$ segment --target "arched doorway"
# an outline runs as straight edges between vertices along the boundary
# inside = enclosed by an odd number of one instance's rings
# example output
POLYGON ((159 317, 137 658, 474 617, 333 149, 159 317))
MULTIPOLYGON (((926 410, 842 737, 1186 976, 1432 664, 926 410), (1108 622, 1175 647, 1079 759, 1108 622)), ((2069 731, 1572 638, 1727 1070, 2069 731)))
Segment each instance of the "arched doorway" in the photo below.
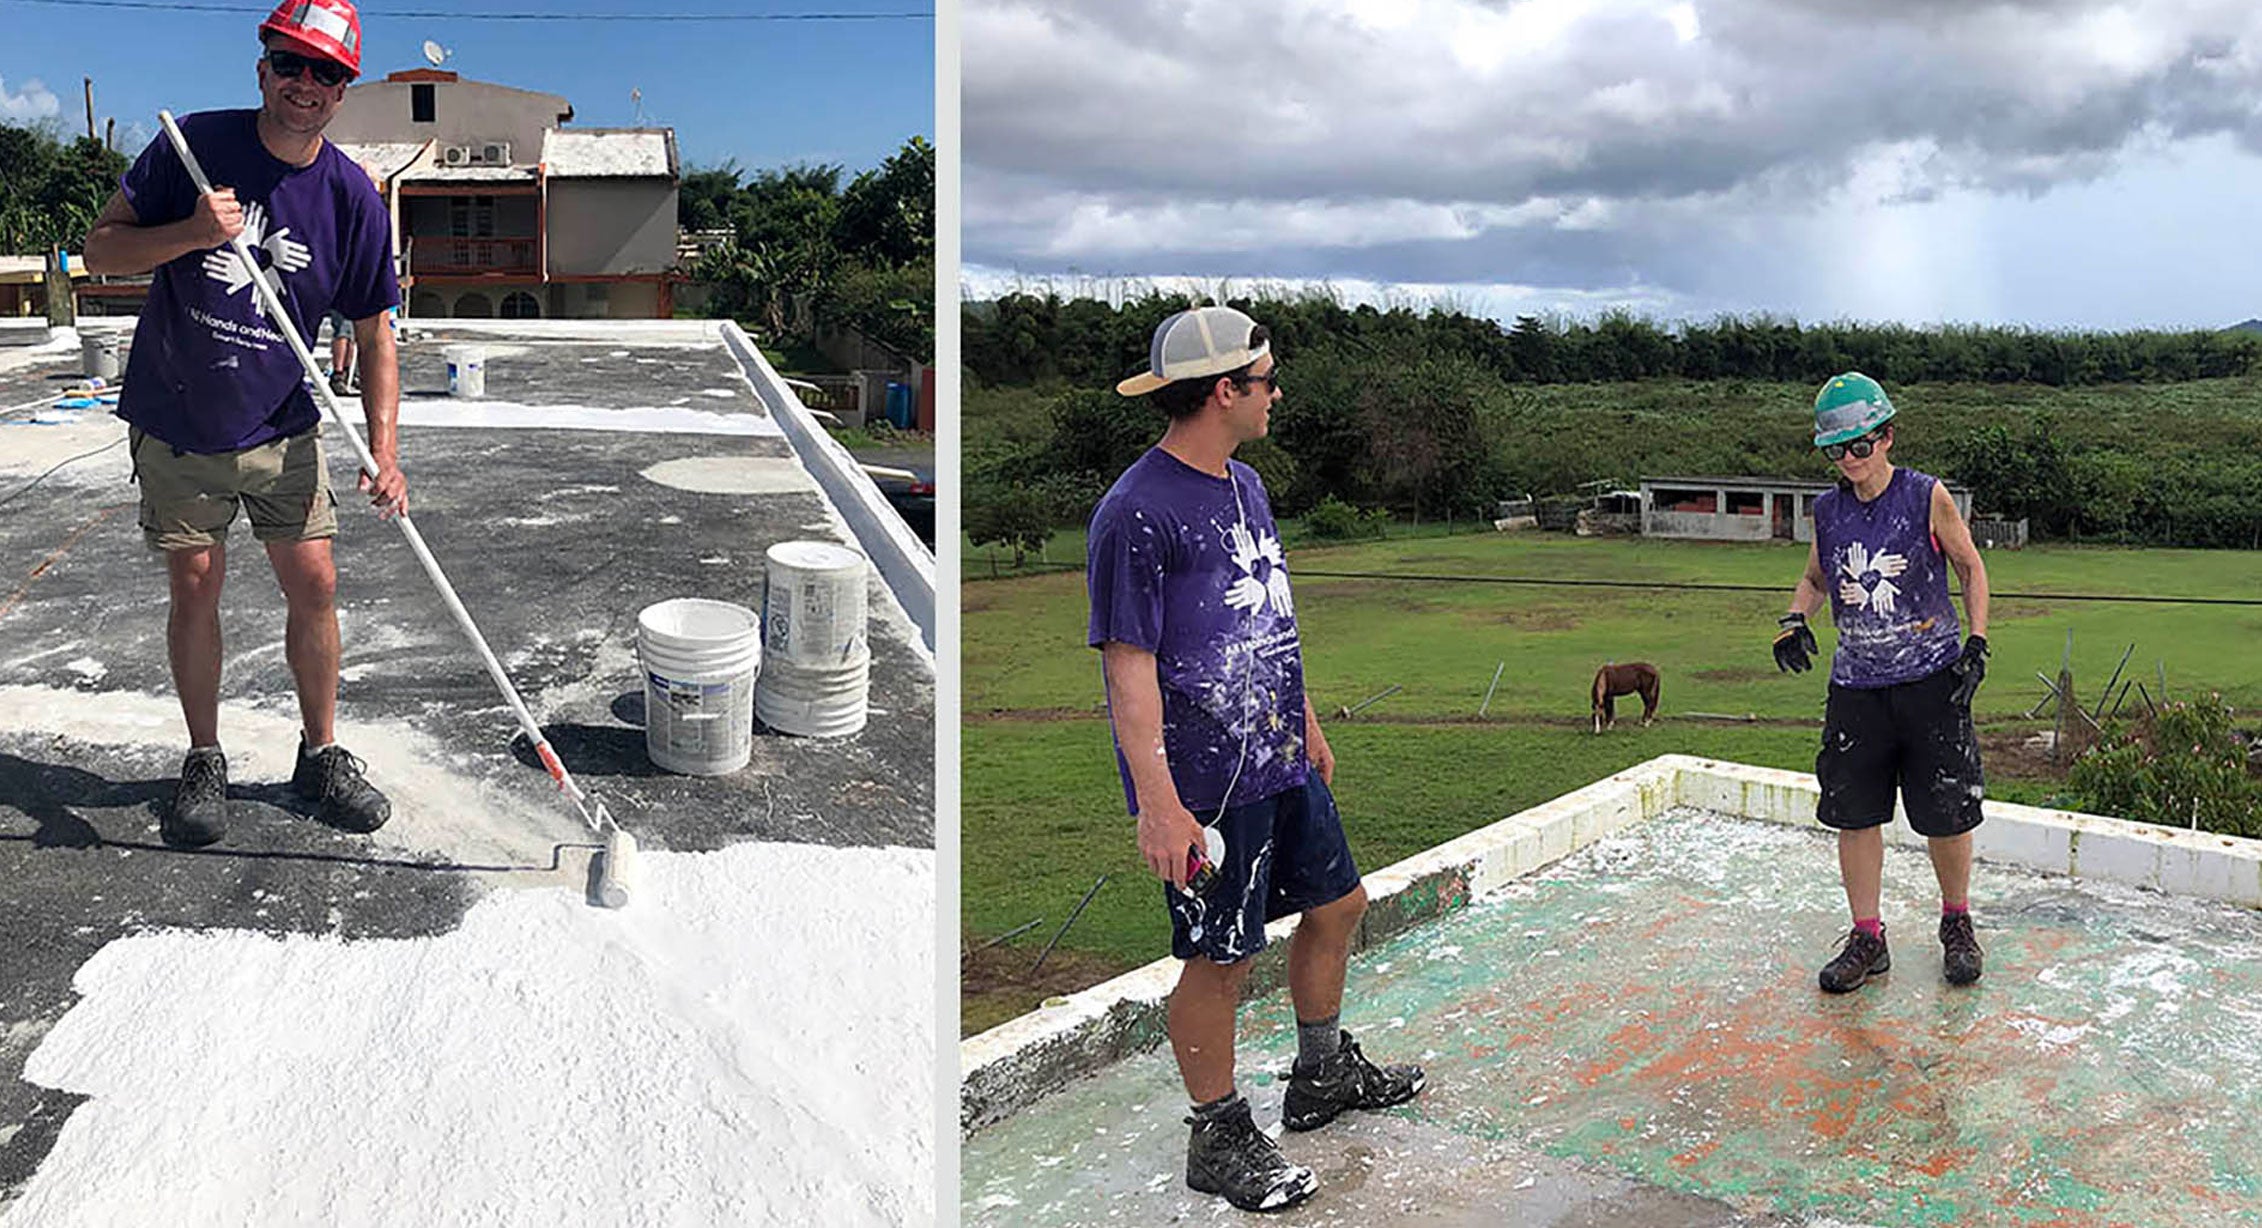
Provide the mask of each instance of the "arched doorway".
POLYGON ((445 301, 436 293, 428 290, 418 290, 411 295, 409 306, 411 315, 418 318, 441 319, 448 317, 445 301))
POLYGON ((491 318, 494 313, 492 304, 485 294, 475 291, 462 294, 456 301, 453 315, 457 318, 480 319, 491 318))
POLYGON ((504 297, 501 304, 500 314, 503 319, 540 319, 541 313, 539 304, 535 297, 524 291, 512 291, 504 297))

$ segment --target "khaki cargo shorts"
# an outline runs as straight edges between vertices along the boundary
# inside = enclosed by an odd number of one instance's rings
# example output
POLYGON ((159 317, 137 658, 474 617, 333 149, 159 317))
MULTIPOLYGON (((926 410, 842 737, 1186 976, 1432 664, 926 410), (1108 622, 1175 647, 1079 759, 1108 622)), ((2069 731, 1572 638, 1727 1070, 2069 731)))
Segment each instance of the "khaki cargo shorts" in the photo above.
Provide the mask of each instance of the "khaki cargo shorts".
POLYGON ((134 476, 141 488, 140 523, 149 546, 158 550, 195 549, 223 543, 240 505, 248 512, 255 539, 262 542, 325 539, 336 535, 335 504, 317 429, 228 454, 177 453, 171 446, 135 428, 128 429, 134 476))

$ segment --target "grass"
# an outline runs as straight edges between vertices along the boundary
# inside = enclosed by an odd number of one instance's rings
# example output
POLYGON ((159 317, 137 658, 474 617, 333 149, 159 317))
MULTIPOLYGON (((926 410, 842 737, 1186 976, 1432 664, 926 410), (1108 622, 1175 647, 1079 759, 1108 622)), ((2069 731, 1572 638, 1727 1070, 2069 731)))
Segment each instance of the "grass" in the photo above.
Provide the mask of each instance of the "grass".
MULTIPOLYGON (((1292 551, 1309 688, 1341 763, 1336 789, 1359 863, 1369 870, 1662 753, 1683 752, 1810 772, 1824 689, 1819 675, 1779 676, 1767 651, 1773 627, 1803 560, 1795 548, 1533 535, 1466 534, 1292 551), (1661 724, 1594 737, 1586 728, 1586 688, 1598 663, 1639 658, 1657 662, 1665 675, 1661 724), (1729 593, 1325 579, 1312 571, 1387 571, 1767 585, 1769 592, 1729 593), (1394 684, 1402 690, 1347 721, 1328 715, 1394 684), (1485 723, 1474 718, 1498 662, 1506 662, 1485 723), (1758 716, 1752 724, 1674 718, 1695 712, 1758 716)), ((1086 611, 1080 570, 963 586, 962 926, 971 942, 1042 916, 1046 923, 1008 945, 1039 949, 1100 873, 1110 878, 1063 942, 1093 977, 1146 962, 1167 950, 1167 925, 1153 880, 1137 860, 1103 711, 1096 655, 1083 646, 1086 611)), ((2020 719, 2042 694, 2035 672, 2054 674, 2071 631, 2078 693, 2093 694, 2132 641, 2131 675, 2154 687, 2157 662, 2177 695, 2205 685, 2244 711, 2262 706, 2262 609, 2001 599, 1990 629, 1995 655, 1976 707, 1989 736, 2048 726, 2020 719)), ((2248 597, 2262 592, 2262 554, 2057 547, 1988 555, 1995 590, 2248 597)), ((1003 985, 966 1000, 963 1021, 969 1031, 1035 1005, 1029 988, 1003 985)), ((1990 796, 2037 803, 2054 790, 2050 780, 2011 775, 1991 766, 1990 796)))

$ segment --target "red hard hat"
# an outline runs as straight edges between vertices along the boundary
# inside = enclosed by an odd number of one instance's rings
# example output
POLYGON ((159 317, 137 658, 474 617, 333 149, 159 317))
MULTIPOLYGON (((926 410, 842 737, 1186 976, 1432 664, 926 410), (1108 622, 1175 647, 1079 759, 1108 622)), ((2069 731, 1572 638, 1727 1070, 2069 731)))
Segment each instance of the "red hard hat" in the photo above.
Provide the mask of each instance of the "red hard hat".
POLYGON ((259 27, 262 38, 271 33, 284 37, 344 66, 358 77, 361 61, 361 25, 358 12, 351 0, 282 0, 271 16, 259 27))

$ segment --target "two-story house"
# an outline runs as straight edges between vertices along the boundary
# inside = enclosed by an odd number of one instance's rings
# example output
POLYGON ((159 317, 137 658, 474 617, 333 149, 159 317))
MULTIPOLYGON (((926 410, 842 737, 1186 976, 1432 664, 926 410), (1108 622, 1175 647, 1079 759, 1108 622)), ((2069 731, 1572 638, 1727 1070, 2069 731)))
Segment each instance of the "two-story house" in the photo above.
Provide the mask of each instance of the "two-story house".
POLYGON ((672 128, 572 129, 572 106, 560 96, 460 78, 455 72, 417 68, 351 87, 326 134, 376 179, 391 212, 408 316, 422 318, 671 317, 678 240, 677 202, 680 167, 672 128))

